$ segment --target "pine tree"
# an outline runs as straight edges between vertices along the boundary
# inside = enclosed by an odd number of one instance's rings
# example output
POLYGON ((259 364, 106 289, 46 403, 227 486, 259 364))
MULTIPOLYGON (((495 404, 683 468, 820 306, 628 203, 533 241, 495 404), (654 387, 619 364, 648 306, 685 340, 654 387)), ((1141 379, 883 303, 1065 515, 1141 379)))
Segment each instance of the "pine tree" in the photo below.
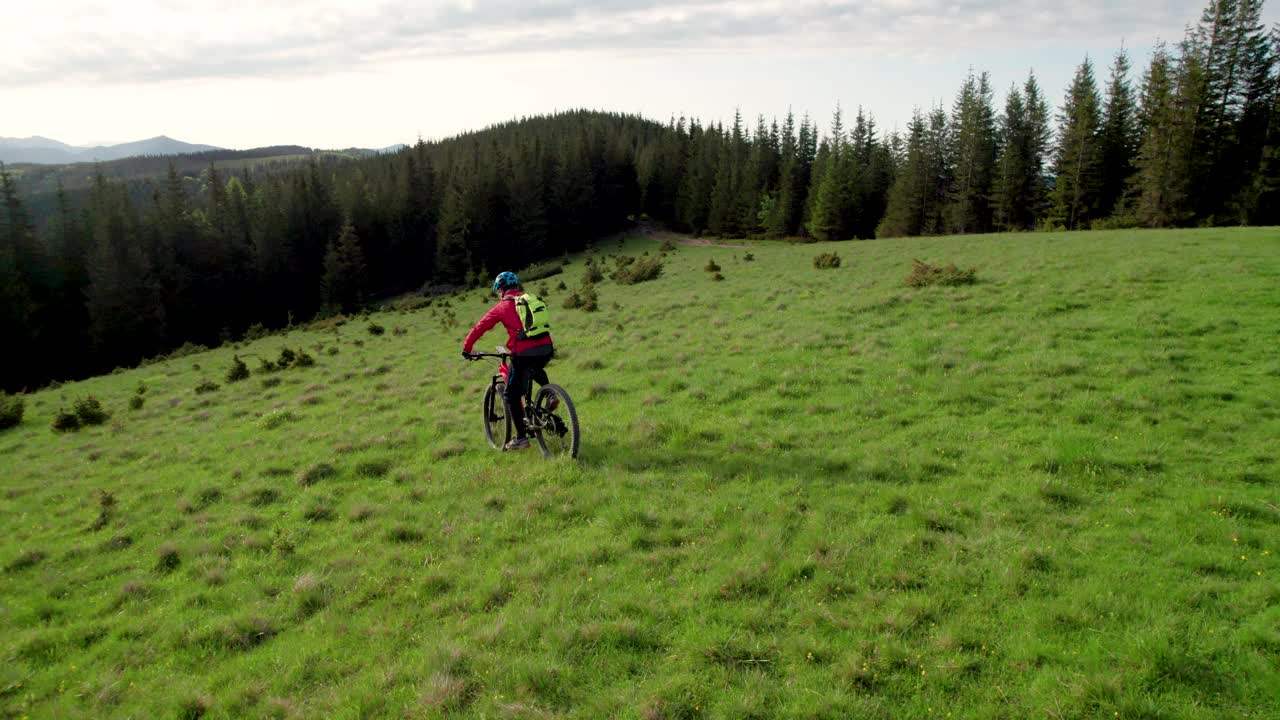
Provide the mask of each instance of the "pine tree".
POLYGON ((437 231, 439 237, 435 262, 436 277, 443 282, 456 283, 463 281, 471 270, 467 248, 471 233, 471 221, 468 215, 469 180, 461 168, 455 168, 446 188, 437 231))
POLYGON ((1050 126, 1050 111, 1048 102, 1040 89, 1034 73, 1030 73, 1023 89, 1028 119, 1028 130, 1030 134, 1029 149, 1027 157, 1027 174, 1034 179, 1030 198, 1032 215, 1037 222, 1049 212, 1049 192, 1050 184, 1047 175, 1047 168, 1053 135, 1050 126))
POLYGON ((947 199, 954 177, 953 169, 947 150, 947 144, 949 133, 947 114, 942 107, 938 106, 930 113, 928 128, 926 135, 925 150, 927 173, 926 177, 927 185, 924 189, 923 224, 919 232, 924 235, 937 235, 945 233, 944 213, 947 199))
POLYGON ((954 165, 953 171, 954 183, 951 187, 947 203, 947 230, 952 233, 979 233, 990 231, 992 214, 990 204, 997 151, 997 141, 989 75, 985 72, 976 78, 971 70, 956 98, 952 113, 948 143, 948 151, 954 165))
POLYGON ((734 124, 726 141, 721 145, 708 218, 708 229, 716 235, 734 237, 740 236, 754 230, 756 211, 758 207, 754 178, 750 172, 747 139, 744 134, 740 112, 735 112, 734 124))
POLYGON ((1265 98, 1271 61, 1265 30, 1260 20, 1262 0, 1210 0, 1198 24, 1190 30, 1182 46, 1184 63, 1199 70, 1197 87, 1189 89, 1187 96, 1197 101, 1191 155, 1191 194, 1195 215, 1205 222, 1240 222, 1248 209, 1233 207, 1237 193, 1251 185, 1259 161, 1258 146, 1262 135, 1255 126, 1247 129, 1241 126, 1250 105, 1263 112, 1269 104, 1265 98), (1242 129, 1251 137, 1242 136, 1242 129))
POLYGON ((140 232, 138 216, 129 201, 124 187, 110 185, 100 173, 95 180, 90 212, 92 220, 93 246, 88 263, 89 283, 85 291, 89 322, 88 330, 100 366, 109 367, 125 364, 136 358, 152 355, 162 346, 161 330, 164 306, 140 232))
POLYGON ((913 113, 905 145, 904 156, 898 168, 895 180, 889 193, 886 212, 877 229, 877 237, 909 237, 923 234, 928 210, 928 200, 934 180, 929 157, 929 130, 922 112, 917 108, 913 113))
POLYGON ((344 224, 338 238, 332 242, 325 256, 321 292, 324 306, 332 312, 350 313, 363 305, 367 286, 367 271, 360 241, 349 217, 344 224))
POLYGON ((875 120, 859 107, 852 132, 851 151, 853 159, 853 169, 851 197, 849 210, 848 229, 851 237, 862 239, 874 238, 877 226, 885 213, 888 193, 893 181, 893 160, 890 150, 877 137, 875 120))
MULTIPOLYGON (((1253 183, 1249 220, 1251 224, 1262 225, 1280 225, 1280 86, 1273 91, 1272 106, 1269 112, 1267 133, 1260 154, 1259 168, 1253 183)), ((1280 55, 1280 31, 1277 31, 1275 41, 1276 51, 1280 55)))
POLYGON ((8 351, 0 353, 0 389, 15 390, 23 387, 31 376, 30 359, 30 343, 32 338, 31 317, 34 309, 19 262, 20 247, 26 242, 24 236, 31 231, 25 208, 18 198, 11 175, 0 162, 0 197, 4 206, 0 215, 0 335, 8 351))
POLYGON ((1100 116, 1100 103, 1091 60, 1086 58, 1078 70, 1065 98, 1059 118, 1058 145, 1054 165, 1055 180, 1052 217, 1055 223, 1069 229, 1087 228, 1089 223, 1098 216, 1102 178, 1102 158, 1099 138, 1100 116))
POLYGON ((1136 214, 1140 222, 1151 227, 1165 227, 1183 223, 1189 216, 1189 181, 1193 132, 1199 83, 1195 57, 1184 56, 1183 60, 1176 68, 1172 58, 1163 46, 1157 46, 1144 79, 1139 113, 1140 123, 1144 130, 1136 161, 1137 173, 1134 180, 1137 197, 1136 214))
POLYGON ((1030 197, 1036 178, 1028 173, 1028 161, 1030 138, 1029 117, 1021 90, 1015 85, 1007 94, 1005 110, 999 124, 1000 144, 1000 154, 997 161, 996 176, 993 188, 993 217, 995 228, 1007 231, 1025 230, 1033 227, 1035 221, 1030 197))
POLYGON ((1129 78, 1130 66, 1127 53, 1122 49, 1116 56, 1112 66, 1100 136, 1101 167, 1102 179, 1100 190, 1098 210, 1099 216, 1105 217, 1121 211, 1122 200, 1134 172, 1134 163, 1140 139, 1137 126, 1136 104, 1129 78))
POLYGON ((794 198, 800 191, 800 186, 803 179, 799 172, 800 158, 798 153, 794 114, 789 110, 780 133, 780 154, 781 158, 777 190, 766 222, 765 233, 770 237, 778 238, 786 236, 792 232, 791 219, 795 202, 794 198))
POLYGON ((810 235, 820 241, 846 240, 851 237, 850 226, 853 198, 853 181, 855 170, 855 158, 845 133, 841 108, 837 107, 833 117, 831 133, 826 142, 827 150, 821 173, 814 188, 809 220, 807 226, 810 235))

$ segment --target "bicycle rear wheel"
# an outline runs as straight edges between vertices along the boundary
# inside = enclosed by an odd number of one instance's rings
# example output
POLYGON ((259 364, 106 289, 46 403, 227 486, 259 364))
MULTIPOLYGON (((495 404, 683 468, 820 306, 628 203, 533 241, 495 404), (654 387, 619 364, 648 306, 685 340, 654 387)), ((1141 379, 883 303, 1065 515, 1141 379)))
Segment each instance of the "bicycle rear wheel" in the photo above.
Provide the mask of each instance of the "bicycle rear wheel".
POLYGON ((580 448, 580 436, 578 418, 573 404, 567 392, 561 387, 555 384, 545 384, 539 391, 534 402, 534 410, 530 417, 533 434, 544 455, 548 457, 563 455, 576 458, 580 448))
POLYGON ((492 447, 496 449, 502 449, 512 436, 512 425, 507 415, 504 399, 505 384, 500 383, 490 384, 486 391, 483 402, 485 436, 492 447))

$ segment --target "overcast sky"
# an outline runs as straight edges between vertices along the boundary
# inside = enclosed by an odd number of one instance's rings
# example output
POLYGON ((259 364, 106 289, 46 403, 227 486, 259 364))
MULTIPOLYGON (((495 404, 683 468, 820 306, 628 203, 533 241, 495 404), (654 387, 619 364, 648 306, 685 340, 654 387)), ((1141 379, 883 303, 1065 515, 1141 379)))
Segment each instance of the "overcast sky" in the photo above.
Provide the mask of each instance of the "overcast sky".
MULTIPOLYGON (((332 0, 189 1, 0 0, 5 20, 0 29, 0 136, 42 135, 75 144, 129 141, 166 133, 181 140, 238 148, 277 144, 379 147, 423 137, 438 138, 519 116, 580 107, 639 113, 660 120, 685 113, 708 120, 731 119, 736 106, 747 116, 811 112, 825 127, 837 101, 849 110, 863 105, 887 129, 904 125, 914 107, 950 102, 969 67, 991 72, 1000 104, 1006 88, 1034 68, 1049 99, 1059 102, 1075 68, 1087 53, 1097 62, 1100 82, 1122 41, 1140 71, 1157 39, 1176 42, 1207 0, 596 0, 467 0, 403 2, 332 0)), ((1268 24, 1280 20, 1280 9, 1268 6, 1263 15, 1268 24)))

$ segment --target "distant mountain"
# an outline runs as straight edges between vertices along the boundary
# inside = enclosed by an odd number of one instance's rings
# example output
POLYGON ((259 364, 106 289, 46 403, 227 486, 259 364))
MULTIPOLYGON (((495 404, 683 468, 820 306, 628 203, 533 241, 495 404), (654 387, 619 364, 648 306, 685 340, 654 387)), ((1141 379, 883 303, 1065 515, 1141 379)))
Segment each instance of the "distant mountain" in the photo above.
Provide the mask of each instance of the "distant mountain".
POLYGON ((137 156, 154 155, 173 155, 203 152, 222 149, 215 146, 182 142, 162 135, 149 139, 109 146, 77 147, 39 136, 24 138, 0 138, 0 162, 11 163, 63 164, 82 162, 108 161, 137 156))
POLYGON ((396 144, 389 146, 375 149, 351 147, 342 149, 335 151, 341 153, 350 155, 356 157, 369 157, 379 155, 395 153, 409 147, 404 144, 396 144))

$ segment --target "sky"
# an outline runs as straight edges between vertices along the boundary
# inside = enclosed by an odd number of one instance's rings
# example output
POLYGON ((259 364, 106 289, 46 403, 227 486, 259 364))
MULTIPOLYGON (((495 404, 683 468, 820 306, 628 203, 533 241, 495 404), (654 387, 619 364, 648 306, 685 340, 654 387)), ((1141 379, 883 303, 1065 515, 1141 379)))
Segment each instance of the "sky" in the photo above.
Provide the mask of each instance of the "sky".
MULTIPOLYGON (((0 134, 9 137, 40 135, 78 145, 117 143, 161 135, 233 149, 290 143, 320 148, 377 147, 443 137, 523 116, 580 108, 636 113, 661 121, 682 115, 730 122, 737 108, 748 118, 810 113, 825 128, 837 104, 850 111, 863 106, 885 131, 905 126, 914 108, 950 103, 969 69, 990 72, 1000 106, 1006 89, 1034 70, 1049 100, 1059 103, 1076 68, 1086 56, 1093 59, 1101 83, 1118 48, 1126 47, 1139 74, 1157 40, 1177 42, 1188 24, 1198 19, 1206 0, 601 0, 459 0, 404 2, 333 0, 111 0, 0 0, 0 134)), ((1273 0, 1262 16, 1268 25, 1280 21, 1280 0, 1273 0)))

